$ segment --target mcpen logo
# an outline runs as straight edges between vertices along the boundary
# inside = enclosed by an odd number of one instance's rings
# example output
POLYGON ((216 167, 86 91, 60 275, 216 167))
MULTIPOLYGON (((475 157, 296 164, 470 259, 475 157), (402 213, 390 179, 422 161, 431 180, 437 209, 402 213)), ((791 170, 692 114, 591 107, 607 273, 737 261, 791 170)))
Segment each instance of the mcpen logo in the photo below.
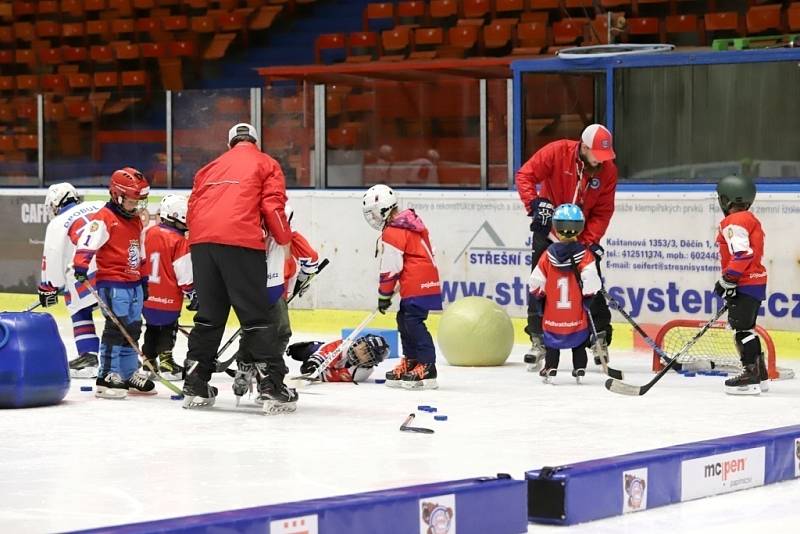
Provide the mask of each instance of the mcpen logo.
POLYGON ((721 476, 723 481, 727 481, 732 473, 742 472, 746 470, 746 458, 739 458, 732 460, 708 464, 705 467, 705 478, 709 478, 721 476))

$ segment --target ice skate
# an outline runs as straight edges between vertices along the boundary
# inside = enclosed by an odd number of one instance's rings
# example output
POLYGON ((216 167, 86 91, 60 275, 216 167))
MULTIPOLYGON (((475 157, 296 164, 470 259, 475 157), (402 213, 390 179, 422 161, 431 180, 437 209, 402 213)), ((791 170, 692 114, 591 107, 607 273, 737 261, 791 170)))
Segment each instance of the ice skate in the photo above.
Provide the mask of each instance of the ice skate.
POLYGON ((572 376, 576 379, 576 383, 580 385, 582 381, 586 374, 585 369, 581 368, 577 369, 572 370, 572 376))
POLYGON ((258 362, 254 364, 258 389, 259 392, 258 401, 263 404, 263 413, 266 415, 276 415, 286 413, 291 413, 296 411, 296 404, 298 395, 295 389, 287 387, 283 382, 283 377, 279 377, 272 374, 267 363, 258 362))
POLYGON ((527 353, 524 356, 524 361, 527 365, 527 372, 539 372, 543 366, 545 354, 545 348, 543 342, 542 336, 538 334, 531 334, 531 346, 527 353))
POLYGON ((236 406, 238 406, 242 397, 246 394, 252 392, 252 383, 256 373, 254 365, 255 364, 238 362, 237 365, 237 369, 232 386, 232 389, 236 399, 236 406))
POLYGON ((404 389, 415 390, 434 389, 438 389, 437 378, 437 371, 435 363, 424 364, 418 363, 413 368, 402 375, 401 384, 404 389))
POLYGON ((557 374, 557 369, 553 368, 545 367, 539 371, 539 376, 543 378, 543 383, 548 384, 554 384, 553 380, 557 374))
POLYGON ((610 360, 606 338, 606 331, 602 331, 597 333, 595 341, 590 348, 594 355, 594 363, 597 365, 608 364, 610 360))
POLYGON ((138 370, 126 381, 126 385, 130 394, 135 395, 153 395, 157 394, 154 382, 149 379, 149 374, 144 371, 138 370))
POLYGON ((217 388, 208 384, 208 382, 192 372, 196 369, 197 362, 189 360, 186 361, 187 374, 184 381, 183 390, 184 400, 183 405, 183 409, 203 408, 213 407, 218 392, 217 388))
POLYGON ((184 371, 183 367, 176 363, 173 358, 172 351, 166 351, 159 354, 159 364, 157 368, 164 379, 171 381, 179 381, 184 379, 184 371))
POLYGON ((729 379, 725 380, 725 393, 732 395, 758 395, 761 393, 759 368, 758 363, 750 364, 744 366, 742 371, 737 375, 729 379))
POLYGON ((84 352, 77 358, 69 362, 69 370, 71 378, 96 378, 99 365, 97 354, 90 352, 84 352))
POLYGON ((119 374, 115 373, 110 373, 104 377, 98 377, 96 381, 96 388, 95 397, 106 399, 123 399, 127 397, 128 391, 128 386, 126 382, 122 380, 119 374))
POLYGON ((402 378, 404 374, 408 372, 417 366, 417 361, 409 358, 403 357, 399 363, 390 371, 385 374, 386 386, 391 387, 401 387, 402 378))

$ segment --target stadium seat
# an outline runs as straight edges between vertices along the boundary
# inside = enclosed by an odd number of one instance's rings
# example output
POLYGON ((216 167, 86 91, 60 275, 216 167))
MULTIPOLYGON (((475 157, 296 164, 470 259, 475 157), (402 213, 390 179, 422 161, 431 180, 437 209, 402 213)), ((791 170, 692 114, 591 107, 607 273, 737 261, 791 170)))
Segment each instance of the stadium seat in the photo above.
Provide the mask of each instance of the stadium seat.
POLYGON ((383 31, 381 35, 383 60, 401 60, 405 58, 409 51, 410 43, 410 37, 411 29, 407 27, 397 27, 393 29, 383 31))
POLYGON ((15 148, 14 137, 11 135, 0 135, 0 153, 9 153, 14 152, 15 148))
POLYGON ((530 6, 531 10, 552 10, 559 11, 561 8, 561 4, 560 0, 530 0, 530 6))
POLYGON ((567 9, 594 9, 594 0, 564 0, 564 7, 567 9))
POLYGON ((35 99, 31 97, 24 97, 16 98, 11 102, 15 106, 18 119, 26 120, 31 122, 36 120, 38 116, 38 107, 35 99))
POLYGON ((9 65, 14 63, 14 52, 11 50, 0 50, 0 65, 9 65))
POLYGON ((86 22, 86 34, 89 36, 97 36, 100 42, 107 42, 110 38, 111 32, 109 20, 90 20, 86 22))
POLYGON ((34 50, 30 49, 23 49, 17 48, 15 52, 15 63, 19 65, 27 65, 29 69, 33 69, 37 62, 36 57, 34 50))
POLYGON ((0 93, 6 94, 14 92, 16 87, 15 80, 13 76, 0 76, 0 93))
POLYGON ((0 42, 4 45, 13 45, 15 39, 13 30, 13 26, 0 26, 0 42))
POLYGON ((458 15, 458 6, 455 0, 432 0, 429 7, 431 21, 435 24, 447 27, 455 25, 458 15))
POLYGON ((601 14, 596 16, 591 22, 590 38, 588 44, 608 44, 608 20, 606 16, 601 14))
POLYGON ((486 19, 490 16, 491 10, 491 5, 489 0, 463 0, 462 9, 464 18, 473 19, 486 19))
POLYGON ((23 18, 35 15, 36 11, 36 6, 35 2, 29 1, 18 1, 13 2, 13 12, 15 19, 23 18))
POLYGON ((315 43, 315 59, 317 63, 329 64, 343 61, 346 56, 346 43, 344 34, 338 33, 332 34, 323 34, 318 36, 315 43))
POLYGON ((165 31, 172 32, 186 31, 189 27, 189 22, 188 18, 184 15, 178 15, 176 16, 169 16, 162 19, 162 27, 165 31))
POLYGON ((61 47, 57 48, 42 48, 38 50, 39 59, 39 63, 43 65, 57 65, 62 64, 64 60, 61 47))
POLYGON ((27 150, 36 151, 39 149, 38 142, 38 136, 35 134, 24 133, 26 134, 18 134, 16 137, 16 144, 18 149, 23 150, 27 150))
POLYGON ((89 74, 83 73, 71 73, 67 75, 67 84, 70 90, 83 89, 91 89, 91 78, 89 74))
POLYGON ((163 4, 163 2, 157 2, 153 0, 133 0, 133 8, 137 10, 150 10, 154 8, 158 4, 163 4))
POLYGON ((18 93, 22 92, 27 93, 33 93, 38 91, 39 87, 39 77, 36 75, 17 75, 15 81, 18 93))
POLYGON ((497 17, 508 18, 518 18, 523 12, 525 7, 524 0, 496 0, 495 7, 495 12, 497 17))
POLYGON ((354 32, 349 34, 348 38, 349 50, 346 62, 363 62, 377 59, 379 51, 378 48, 378 38, 376 32, 354 32))
POLYGON ((397 14, 398 24, 403 25, 421 25, 425 23, 426 13, 426 5, 423 1, 415 0, 400 2, 397 7, 397 14))
POLYGON ((86 61, 88 57, 88 51, 86 47, 81 47, 63 46, 62 51, 63 61, 70 63, 80 63, 86 61))
POLYGON ((414 50, 410 55, 410 59, 431 59, 437 57, 436 48, 444 43, 444 33, 442 28, 416 28, 414 31, 414 50))
POLYGON ((115 58, 118 60, 138 60, 141 56, 141 51, 139 45, 136 43, 130 43, 124 42, 122 43, 114 43, 112 46, 115 58))
POLYGON ((73 100, 65 100, 66 111, 68 116, 77 119, 82 122, 91 122, 94 118, 94 107, 87 101, 79 99, 73 100))
POLYGON ((179 41, 173 41, 168 43, 168 55, 171 57, 194 57, 197 53, 194 41, 184 40, 179 41))
POLYGON ((667 41, 682 44, 690 44, 704 46, 706 41, 702 25, 702 19, 694 15, 671 15, 666 18, 665 26, 667 37, 667 41))
POLYGON ((41 76, 41 87, 46 92, 62 94, 67 92, 68 87, 67 84, 66 76, 59 74, 46 74, 41 76))
POLYGON ((135 21, 132 19, 113 19, 111 22, 111 32, 112 36, 118 39, 124 38, 127 36, 133 36, 135 29, 135 21))
POLYGON ((517 40, 516 47, 512 50, 512 54, 517 55, 533 55, 540 54, 548 45, 547 25, 540 22, 520 22, 517 26, 517 40))
POLYGON ((138 34, 138 39, 140 42, 148 39, 158 41, 162 33, 159 21, 159 19, 153 18, 141 18, 136 20, 135 29, 138 34))
POLYGON ((196 33, 212 33, 216 32, 217 26, 216 22, 214 18, 210 16, 200 16, 196 17, 191 17, 191 30, 196 33))
POLYGON ((729 11, 731 12, 706 13, 704 16, 705 28, 706 32, 718 37, 729 37, 742 35, 740 24, 739 16, 737 12, 729 11))
POLYGON ((103 45, 95 45, 90 47, 89 57, 93 62, 101 64, 106 64, 114 62, 114 55, 113 50, 111 46, 103 45))
POLYGON ((69 16, 65 18, 74 19, 85 18, 85 14, 83 2, 80 0, 61 0, 60 7, 60 12, 69 16))
POLYGON ((51 99, 46 99, 44 103, 44 119, 48 122, 56 122, 64 120, 66 117, 66 105, 61 102, 56 102, 51 99))
POLYGON ((212 42, 208 45, 202 59, 210 60, 214 60, 223 58, 232 42, 236 39, 237 33, 219 33, 214 35, 212 42))
POLYGON ((783 25, 781 21, 781 4, 769 4, 771 5, 754 6, 747 10, 746 19, 747 35, 766 33, 781 33, 783 30, 783 25))
POLYGON ((142 57, 146 59, 163 58, 167 56, 167 47, 166 43, 161 42, 159 43, 140 43, 140 49, 142 57))
POLYGON ((100 12, 106 10, 106 0, 84 0, 84 10, 87 12, 100 12))
POLYGON ((613 10, 617 11, 621 10, 630 11, 632 8, 632 0, 600 0, 600 6, 607 10, 613 10))
POLYGON ((450 57, 454 56, 459 57, 467 57, 473 54, 476 49, 478 42, 478 26, 471 25, 451 27, 448 31, 448 39, 449 45, 439 49, 439 56, 450 57))
POLYGON ((230 12, 220 15, 218 19, 219 29, 226 32, 231 32, 233 31, 238 32, 244 29, 246 25, 246 16, 239 12, 233 11, 235 12, 230 12))
POLYGON ((67 39, 78 39, 83 38, 86 34, 85 22, 70 22, 62 24, 62 38, 67 39))
POLYGON ((16 22, 13 25, 14 35, 17 41, 30 42, 34 40, 35 36, 35 32, 33 23, 27 22, 16 22))
POLYGON ((13 104, 0 102, 0 124, 12 124, 16 122, 16 114, 13 104))
POLYGON ((119 83, 119 77, 117 71, 112 71, 110 72, 99 72, 94 74, 93 84, 95 88, 108 89, 114 89, 118 87, 119 83))
POLYGON ((487 51, 492 51, 500 53, 504 56, 510 50, 513 24, 506 22, 498 22, 494 21, 483 27, 483 39, 484 47, 487 51))
POLYGON ((394 4, 389 2, 384 2, 380 3, 369 3, 364 11, 363 27, 365 31, 381 31, 390 29, 394 24, 394 4))
POLYGON ((123 89, 136 89, 140 88, 149 89, 149 79, 146 71, 138 70, 134 71, 123 71, 121 74, 121 82, 123 89))
POLYGON ((789 7, 787 11, 787 22, 789 30, 793 32, 800 31, 800 2, 793 2, 789 7))
POLYGON ((661 25, 660 19, 653 17, 643 17, 641 18, 631 18, 627 19, 627 24, 629 39, 632 42, 661 42, 665 40, 661 25), (637 39, 641 37, 642 39, 637 39))
POLYGON ((249 24, 249 29, 255 31, 259 31, 267 29, 272 26, 273 23, 284 8, 281 6, 261 6, 256 12, 249 24))
POLYGON ((584 33, 584 27, 589 22, 585 19, 571 18, 573 19, 565 19, 554 23, 552 28, 553 32, 553 40, 555 45, 571 45, 579 43, 583 39, 584 33))
POLYGON ((40 39, 49 39, 59 37, 61 36, 61 24, 55 21, 49 20, 36 21, 35 28, 36 36, 40 39))
POLYGON ((115 11, 117 16, 129 17, 133 15, 133 8, 131 0, 108 0, 108 11, 115 11))

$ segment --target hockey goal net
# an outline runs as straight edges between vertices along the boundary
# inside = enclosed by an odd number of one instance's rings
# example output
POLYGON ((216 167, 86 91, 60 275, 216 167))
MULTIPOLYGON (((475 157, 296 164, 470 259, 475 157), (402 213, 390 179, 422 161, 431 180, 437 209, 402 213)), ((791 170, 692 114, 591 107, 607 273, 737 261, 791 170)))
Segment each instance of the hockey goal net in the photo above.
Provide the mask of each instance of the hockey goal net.
MULTIPOLYGON (((716 322, 679 361, 686 370, 719 370, 729 372, 738 372, 742 368, 735 345, 733 332, 725 322, 716 322)), ((675 354, 705 325, 705 321, 680 319, 671 321, 662 326, 654 341, 669 355, 675 354)), ((762 349, 765 355, 770 379, 792 378, 794 374, 792 370, 777 367, 774 343, 768 332, 757 325, 755 331, 760 337, 762 349)), ((658 355, 654 350, 653 355, 653 371, 659 371, 664 367, 658 355)))

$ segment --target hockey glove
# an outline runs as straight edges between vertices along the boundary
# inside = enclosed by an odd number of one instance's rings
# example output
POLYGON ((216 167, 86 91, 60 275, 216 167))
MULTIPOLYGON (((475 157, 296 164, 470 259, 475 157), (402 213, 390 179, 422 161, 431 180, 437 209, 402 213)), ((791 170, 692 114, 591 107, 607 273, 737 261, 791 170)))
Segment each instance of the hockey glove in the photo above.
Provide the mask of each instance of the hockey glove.
POLYGON ((392 302, 391 296, 379 296, 378 301, 378 310, 381 314, 385 314, 388 309, 391 305, 391 300, 392 302))
POLYGON ((530 208, 530 215, 532 219, 530 226, 531 231, 545 236, 550 233, 552 222, 552 218, 554 210, 554 205, 548 198, 539 197, 531 201, 530 208))
POLYGON ((48 283, 43 283, 38 286, 38 290, 39 300, 42 307, 46 307, 51 306, 57 304, 58 300, 58 289, 48 283))
POLYGON ((197 311, 199 308, 199 304, 197 295, 195 290, 190 290, 192 291, 185 292, 184 295, 189 302, 185 308, 189 311, 197 311))
POLYGON ((309 278, 310 280, 310 275, 305 273, 301 271, 298 275, 297 279, 295 283, 292 295, 294 297, 302 297, 308 289, 310 285, 309 278))
POLYGON ((593 254, 596 260, 601 260, 605 253, 604 249, 601 245, 597 244, 591 244, 590 243, 589 248, 593 254))
POLYGON ((301 366, 300 370, 302 374, 307 374, 315 372, 320 365, 324 359, 324 357, 320 355, 315 353, 306 360, 301 366))
POLYGON ((74 274, 75 280, 79 283, 85 283, 88 278, 87 269, 79 267, 74 267, 74 274))
POLYGON ((726 300, 734 299, 737 295, 737 282, 730 280, 723 276, 716 282, 714 290, 715 293, 726 300))

